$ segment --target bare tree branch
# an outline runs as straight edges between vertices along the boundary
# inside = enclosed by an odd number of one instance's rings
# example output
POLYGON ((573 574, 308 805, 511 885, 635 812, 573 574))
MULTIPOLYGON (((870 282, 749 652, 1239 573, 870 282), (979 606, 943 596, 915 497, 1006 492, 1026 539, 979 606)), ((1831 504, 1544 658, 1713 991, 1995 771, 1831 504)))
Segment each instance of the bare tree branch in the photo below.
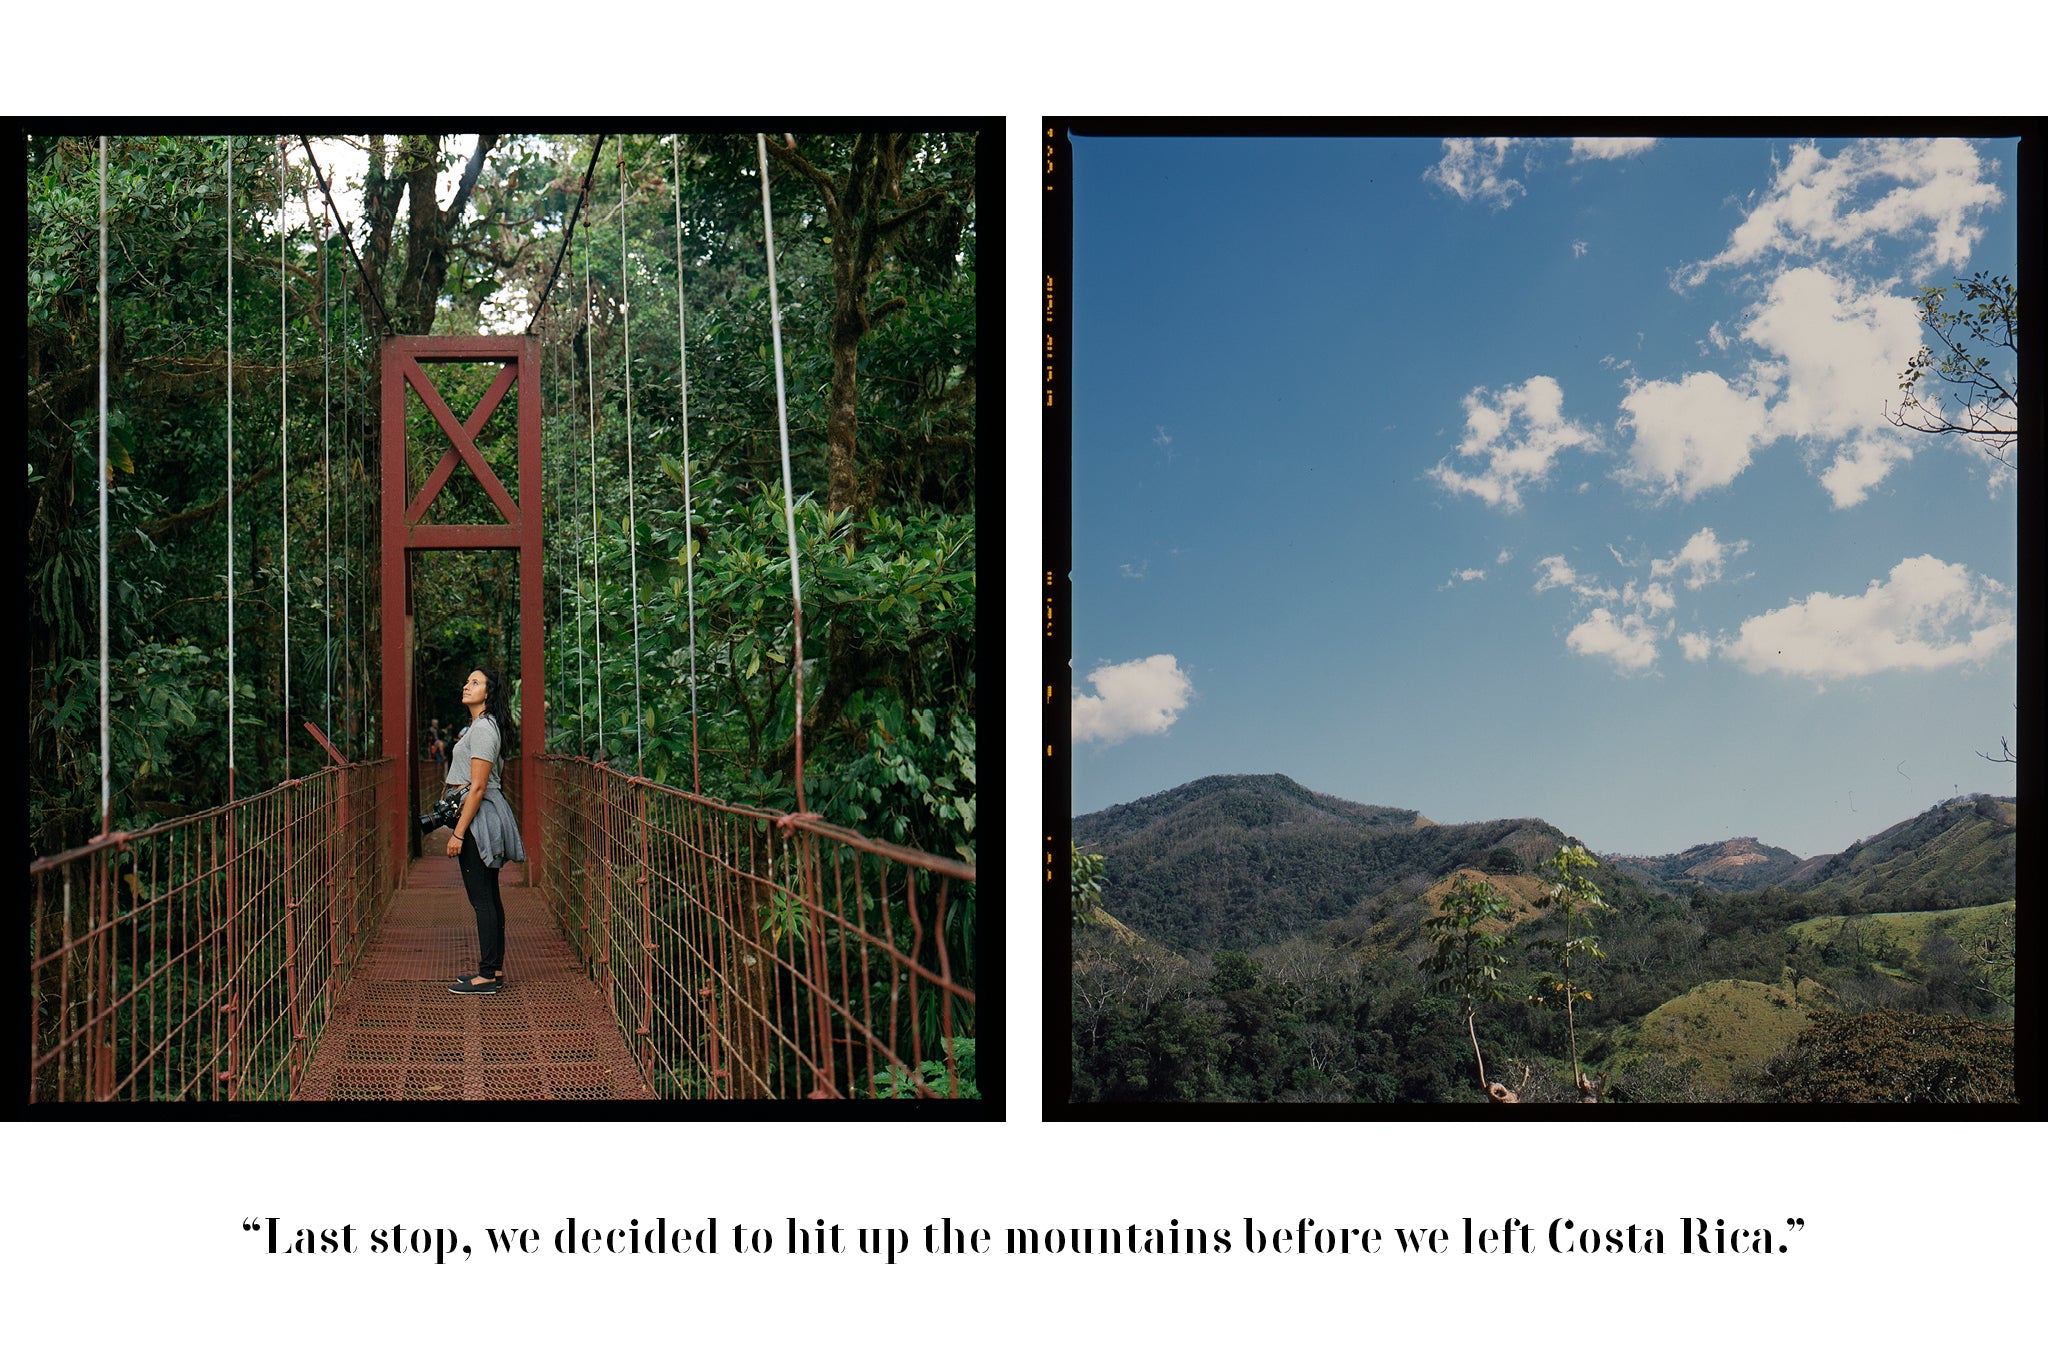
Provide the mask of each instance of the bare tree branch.
POLYGON ((2016 472, 2016 463, 2006 455, 2018 436, 2016 392, 2001 376, 1990 355, 1973 354, 1971 346, 1998 348, 2009 353, 2013 373, 2018 359, 2018 288, 2011 278, 1980 272, 1967 281, 1922 290, 1919 305, 1921 321, 1940 343, 1940 349, 1924 344, 1901 373, 1899 386, 1904 395, 1896 411, 1887 403, 1883 414, 1894 426, 1930 435, 1959 435, 1979 446, 1988 458, 2016 472), (1961 408, 1958 418, 1945 413, 1938 397, 1923 396, 1923 386, 1948 385, 1961 408), (1944 307, 1950 288, 1960 290, 1966 306, 1950 311, 1944 307))

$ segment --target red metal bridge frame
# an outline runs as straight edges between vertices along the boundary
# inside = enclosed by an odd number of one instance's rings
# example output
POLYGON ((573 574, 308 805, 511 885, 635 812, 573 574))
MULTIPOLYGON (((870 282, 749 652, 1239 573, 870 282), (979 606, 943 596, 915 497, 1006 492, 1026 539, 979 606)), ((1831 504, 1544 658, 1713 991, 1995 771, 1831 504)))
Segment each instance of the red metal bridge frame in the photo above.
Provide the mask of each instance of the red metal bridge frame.
POLYGON ((414 765, 412 558, 418 552, 436 549, 512 548, 519 552, 521 718, 522 751, 517 772, 522 838, 529 852, 528 879, 538 885, 542 869, 534 748, 545 735, 544 711, 541 402, 538 340, 524 336, 409 336, 388 338, 382 346, 382 617, 383 717, 384 755, 400 760, 389 767, 378 803, 395 868, 407 867, 414 765), (422 520, 459 461, 468 466, 506 521, 499 524, 421 525, 422 520), (418 393, 451 445, 417 496, 408 498, 406 446, 407 389, 418 393), (475 439, 504 397, 516 384, 519 501, 515 504, 476 447, 475 439), (456 419, 425 368, 435 364, 495 361, 504 367, 466 420, 456 419))

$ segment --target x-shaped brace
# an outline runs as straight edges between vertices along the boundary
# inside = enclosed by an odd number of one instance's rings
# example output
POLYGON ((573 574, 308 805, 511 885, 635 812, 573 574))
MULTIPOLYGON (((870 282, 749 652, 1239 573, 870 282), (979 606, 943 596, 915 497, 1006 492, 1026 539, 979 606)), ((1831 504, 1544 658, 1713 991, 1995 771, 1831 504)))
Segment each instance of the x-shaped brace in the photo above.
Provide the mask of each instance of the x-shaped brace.
POLYGON ((421 398, 441 429, 453 443, 405 514, 408 525, 417 524, 451 476, 458 457, 470 468, 509 525, 520 525, 519 511, 475 445, 476 438, 510 388, 518 372, 517 362, 505 364, 466 421, 459 424, 434 384, 414 357, 406 356, 399 362, 406 381, 421 398))

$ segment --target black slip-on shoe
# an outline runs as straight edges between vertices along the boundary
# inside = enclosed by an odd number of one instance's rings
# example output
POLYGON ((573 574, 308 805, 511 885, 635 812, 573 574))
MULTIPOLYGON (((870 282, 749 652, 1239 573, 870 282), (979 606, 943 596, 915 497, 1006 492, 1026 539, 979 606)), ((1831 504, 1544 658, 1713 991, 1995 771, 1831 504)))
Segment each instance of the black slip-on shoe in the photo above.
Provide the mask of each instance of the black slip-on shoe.
POLYGON ((496 994, 500 987, 500 981, 493 980, 478 984, 468 977, 452 984, 449 988, 452 993, 470 995, 496 994))

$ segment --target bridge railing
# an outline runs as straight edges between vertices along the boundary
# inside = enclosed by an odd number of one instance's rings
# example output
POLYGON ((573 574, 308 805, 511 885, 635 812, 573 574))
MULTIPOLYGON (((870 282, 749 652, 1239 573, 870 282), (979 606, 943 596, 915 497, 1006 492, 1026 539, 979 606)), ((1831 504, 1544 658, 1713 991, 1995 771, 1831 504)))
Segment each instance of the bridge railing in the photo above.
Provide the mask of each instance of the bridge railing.
POLYGON ((542 805, 543 889, 547 904, 607 998, 651 1085, 664 1098, 944 1098, 978 1095, 972 1076, 974 867, 873 840, 848 830, 714 801, 577 758, 549 757, 535 764, 542 805))
POLYGON ((335 765, 234 802, 137 831, 118 832, 29 865, 30 1101, 287 1099, 294 1094, 336 997, 390 902, 398 873, 375 826, 373 801, 383 762, 335 765))

